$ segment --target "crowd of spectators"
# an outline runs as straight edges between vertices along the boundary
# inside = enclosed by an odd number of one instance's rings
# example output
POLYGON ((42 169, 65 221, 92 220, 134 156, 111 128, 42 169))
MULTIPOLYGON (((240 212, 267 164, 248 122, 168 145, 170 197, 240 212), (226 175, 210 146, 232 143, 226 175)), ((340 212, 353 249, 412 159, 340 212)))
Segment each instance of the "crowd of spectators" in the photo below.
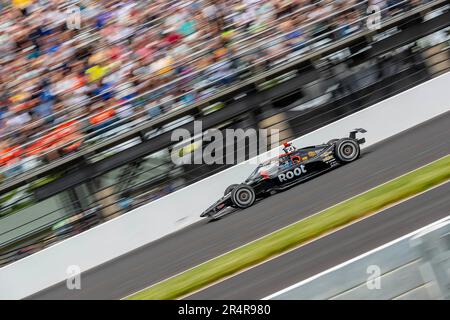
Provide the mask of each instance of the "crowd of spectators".
MULTIPOLYGON (((249 68, 251 74, 269 68, 290 55, 312 49, 307 46, 318 38, 332 41, 345 37, 364 28, 367 5, 375 4, 381 7, 383 17, 395 15, 428 0, 190 0, 121 0, 84 0, 80 1, 56 0, 0 0, 0 182, 2 173, 9 176, 17 172, 9 170, 24 160, 48 154, 49 149, 54 148, 63 153, 72 152, 81 147, 89 134, 104 132, 120 123, 141 122, 176 108, 182 108, 219 90, 224 86, 242 79, 242 70, 249 68), (69 28, 70 23, 75 23, 78 7, 81 15, 80 27, 69 28)), ((51 234, 45 240, 0 257, 0 265, 22 258, 66 237, 79 233, 97 223, 93 210, 87 210, 70 217, 54 225, 51 234)), ((172 192, 171 185, 133 198, 122 198, 118 205, 127 210, 172 192)))
POLYGON ((0 166, 11 166, 25 158, 39 157, 53 149, 57 150, 57 155, 78 150, 89 135, 107 130, 130 121, 144 121, 174 109, 181 108, 215 93, 222 87, 241 79, 245 70, 253 73, 268 68, 288 55, 304 49, 315 39, 323 34, 331 41, 347 36, 365 27, 364 19, 368 5, 377 3, 383 11, 383 16, 394 15, 424 1, 418 0, 176 0, 16 0, 10 1, 0 0, 0 166))

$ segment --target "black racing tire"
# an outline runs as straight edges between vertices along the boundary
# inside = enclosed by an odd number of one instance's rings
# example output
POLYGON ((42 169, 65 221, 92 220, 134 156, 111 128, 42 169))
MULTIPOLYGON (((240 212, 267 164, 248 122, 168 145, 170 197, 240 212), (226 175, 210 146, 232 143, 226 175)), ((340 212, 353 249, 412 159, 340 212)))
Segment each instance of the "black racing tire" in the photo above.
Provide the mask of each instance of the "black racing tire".
POLYGON ((239 185, 240 184, 233 184, 229 186, 225 189, 224 194, 225 195, 227 195, 229 193, 239 185))
POLYGON ((256 195, 254 189, 251 187, 247 185, 243 184, 236 186, 231 193, 231 199, 235 207, 243 209, 247 208, 253 205, 256 199, 256 195))
POLYGON ((348 163, 353 161, 357 159, 360 155, 360 147, 358 143, 353 139, 348 138, 344 138, 339 140, 338 140, 335 145, 335 157, 342 163, 348 163))

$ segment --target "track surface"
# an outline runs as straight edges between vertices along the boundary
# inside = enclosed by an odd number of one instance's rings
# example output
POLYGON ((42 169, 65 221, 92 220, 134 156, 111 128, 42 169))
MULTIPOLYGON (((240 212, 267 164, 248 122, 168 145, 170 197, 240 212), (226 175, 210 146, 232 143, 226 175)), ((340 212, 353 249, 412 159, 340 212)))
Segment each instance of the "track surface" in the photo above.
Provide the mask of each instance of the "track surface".
POLYGON ((450 153, 450 112, 447 113, 364 150, 362 157, 358 161, 337 169, 308 182, 264 200, 249 209, 226 216, 215 222, 202 221, 133 251, 98 267, 81 274, 82 290, 68 290, 64 282, 49 288, 29 297, 33 299, 119 299, 237 247, 349 198, 450 153))
POLYGON ((386 210, 327 236, 235 276, 188 297, 188 299, 260 299, 334 266, 382 245, 449 215, 450 211, 450 182, 439 187, 386 210))

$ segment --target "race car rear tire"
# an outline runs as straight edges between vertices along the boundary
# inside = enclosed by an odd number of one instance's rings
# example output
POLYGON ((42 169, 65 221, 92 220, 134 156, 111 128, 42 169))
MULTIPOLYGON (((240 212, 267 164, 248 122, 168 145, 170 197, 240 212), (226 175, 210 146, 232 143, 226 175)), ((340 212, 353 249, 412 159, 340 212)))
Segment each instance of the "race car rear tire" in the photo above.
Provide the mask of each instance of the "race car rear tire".
POLYGON ((239 185, 240 184, 233 184, 229 186, 225 189, 224 194, 225 195, 227 195, 229 193, 239 185))
POLYGON ((351 162, 357 159, 360 155, 360 149, 359 145, 355 140, 348 138, 344 138, 336 142, 335 149, 335 156, 340 162, 345 163, 351 162))
POLYGON ((256 199, 256 195, 255 192, 253 188, 247 185, 243 184, 236 186, 233 190, 231 194, 231 199, 234 205, 237 207, 242 209, 247 208, 253 205, 256 199))

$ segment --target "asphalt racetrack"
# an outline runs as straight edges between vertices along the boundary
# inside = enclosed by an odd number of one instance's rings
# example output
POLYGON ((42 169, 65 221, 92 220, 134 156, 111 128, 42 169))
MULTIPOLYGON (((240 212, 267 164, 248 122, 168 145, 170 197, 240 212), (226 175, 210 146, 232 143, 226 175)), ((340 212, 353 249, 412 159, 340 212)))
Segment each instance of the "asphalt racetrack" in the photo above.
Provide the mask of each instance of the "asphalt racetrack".
MULTIPOLYGON (((153 284, 299 220, 444 156, 450 153, 450 112, 365 149, 360 160, 327 173, 315 179, 268 198, 243 211, 234 213, 214 222, 201 221, 182 230, 158 240, 100 266, 81 273, 81 290, 68 290, 65 281, 29 297, 33 299, 120 299, 153 284)), ((191 297, 213 299, 242 297, 249 298, 261 298, 285 287, 305 277, 322 271, 330 266, 345 260, 347 256, 327 255, 319 262, 312 261, 308 269, 301 275, 293 276, 281 283, 255 284, 267 289, 255 295, 250 283, 233 296, 214 286, 191 297)), ((350 248, 367 250, 370 245, 362 242, 361 238, 374 227, 364 224, 366 230, 359 230, 360 234, 348 233, 338 241, 349 243, 350 248)), ((379 234, 372 234, 371 238, 379 239, 383 243, 388 241, 389 232, 395 238, 398 225, 390 224, 391 219, 386 219, 378 229, 379 234)), ((426 217, 427 212, 419 211, 404 212, 406 221, 411 218, 410 226, 415 229, 414 220, 426 217)), ((350 257, 355 256, 358 252, 347 252, 350 257)), ((312 253, 323 249, 319 248, 308 251, 312 253)), ((448 205, 442 215, 448 215, 448 205)), ((236 285, 227 281, 221 285, 236 285)), ((271 274, 266 272, 265 277, 272 278, 271 274)), ((417 222, 417 227, 423 226, 421 221, 417 222)), ((315 254, 307 258, 314 260, 315 254)), ((180 204, 180 211, 184 205, 190 204, 180 204)), ((437 201, 432 197, 431 202, 437 201)), ((427 224, 424 218, 423 225, 427 224)))
POLYGON ((272 260, 187 297, 189 299, 260 299, 314 275, 402 236, 440 219, 450 215, 450 182, 447 183, 400 204, 385 210, 377 214, 317 240, 272 260))

